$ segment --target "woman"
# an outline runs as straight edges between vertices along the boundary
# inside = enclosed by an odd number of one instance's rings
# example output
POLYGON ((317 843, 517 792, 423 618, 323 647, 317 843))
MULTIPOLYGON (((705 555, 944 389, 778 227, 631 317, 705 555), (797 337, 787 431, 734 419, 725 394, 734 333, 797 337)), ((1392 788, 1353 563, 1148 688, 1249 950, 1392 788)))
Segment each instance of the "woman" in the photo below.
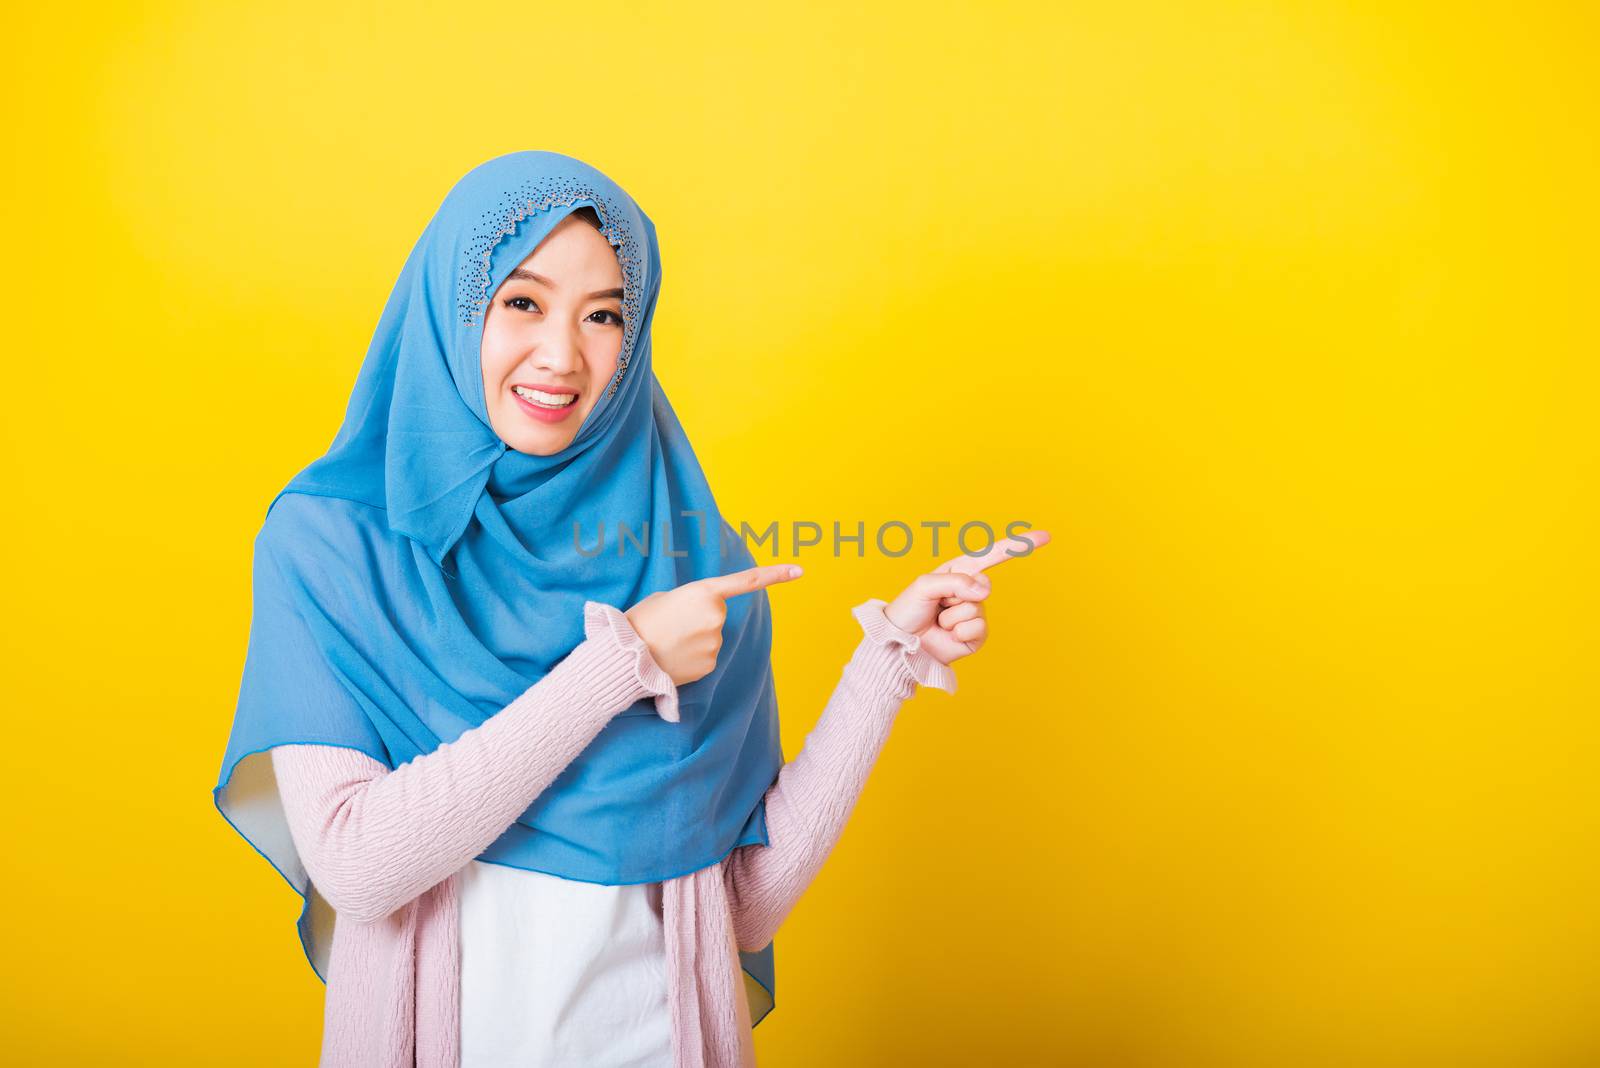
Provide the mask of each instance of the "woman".
POLYGON ((922 574, 891 604, 873 598, 852 610, 864 634, 800 754, 784 763, 774 695, 767 586, 799 575, 794 565, 758 566, 723 517, 651 366, 650 326, 662 277, 653 223, 597 169, 556 152, 518 152, 482 163, 454 186, 412 250, 385 308, 334 443, 275 496, 254 546, 254 612, 238 706, 214 798, 219 810, 305 898, 297 929, 310 963, 326 984, 324 1066, 745 1065, 754 1063, 750 1030, 773 1006, 772 936, 832 849, 902 702, 921 684, 955 691, 951 662, 985 642, 986 566, 1047 542, 1042 531, 922 574))

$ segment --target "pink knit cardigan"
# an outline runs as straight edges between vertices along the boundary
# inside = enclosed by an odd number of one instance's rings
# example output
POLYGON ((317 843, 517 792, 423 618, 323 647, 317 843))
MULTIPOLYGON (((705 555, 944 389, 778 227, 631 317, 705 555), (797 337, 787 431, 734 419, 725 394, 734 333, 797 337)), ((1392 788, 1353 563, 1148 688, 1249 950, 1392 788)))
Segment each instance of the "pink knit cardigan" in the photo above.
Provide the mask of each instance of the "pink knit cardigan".
MULTIPOLYGON (((621 710, 652 695, 662 718, 677 720, 676 689, 621 611, 591 600, 584 605, 585 639, 541 680, 484 723, 393 770, 354 749, 304 743, 271 749, 271 762, 295 847, 316 890, 336 910, 325 996, 321 1068, 459 1068, 459 925, 457 872, 493 842, 621 710)), ((799 754, 784 764, 765 797, 769 845, 739 845, 716 864, 664 882, 662 900, 675 1068, 745 1068, 754 1064, 750 1000, 766 995, 742 974, 737 952, 765 948, 834 847, 901 706, 920 683, 954 693, 955 675, 883 615, 884 601, 872 598, 851 610, 864 633, 799 754)))

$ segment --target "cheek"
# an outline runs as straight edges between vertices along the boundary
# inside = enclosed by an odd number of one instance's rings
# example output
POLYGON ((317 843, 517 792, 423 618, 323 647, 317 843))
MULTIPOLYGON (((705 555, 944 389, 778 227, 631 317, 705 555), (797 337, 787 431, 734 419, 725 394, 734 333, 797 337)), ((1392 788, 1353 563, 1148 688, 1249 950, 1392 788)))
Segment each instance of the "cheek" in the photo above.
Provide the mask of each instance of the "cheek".
POLYGON ((586 360, 591 370, 591 375, 594 379, 602 381, 608 380, 615 372, 619 359, 621 346, 620 341, 614 338, 600 339, 586 349, 586 360))
POLYGON ((480 364, 486 387, 492 387, 498 384, 516 363, 515 350, 499 332, 486 330, 480 346, 480 364))

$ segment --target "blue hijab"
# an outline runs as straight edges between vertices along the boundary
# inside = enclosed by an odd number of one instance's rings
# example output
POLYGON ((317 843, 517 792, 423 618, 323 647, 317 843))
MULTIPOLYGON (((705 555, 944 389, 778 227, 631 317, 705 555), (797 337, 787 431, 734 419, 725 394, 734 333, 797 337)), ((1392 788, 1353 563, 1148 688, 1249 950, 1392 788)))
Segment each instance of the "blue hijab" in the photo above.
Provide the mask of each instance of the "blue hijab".
MULTIPOLYGON (((273 498, 254 542, 252 621, 236 712, 213 799, 220 812, 306 900, 296 925, 309 962, 324 980, 334 912, 311 883, 289 835, 266 750, 281 744, 313 743, 352 747, 393 769, 480 724, 544 676, 582 640, 585 599, 628 608, 652 592, 755 565, 747 548, 722 517, 693 450, 652 369, 650 327, 662 279, 654 224, 624 191, 592 166, 558 153, 526 150, 486 161, 457 181, 415 244, 386 303, 334 442, 273 498), (596 209, 624 274, 624 335, 617 371, 568 446, 548 457, 508 448, 487 419, 479 352, 489 297, 565 216, 584 205, 596 209), (646 547, 618 537, 619 523, 646 547)), ((740 844, 768 844, 763 796, 783 764, 772 670, 769 602, 765 590, 729 599, 720 658, 711 674, 679 688, 679 723, 662 720, 647 697, 617 716, 479 859, 606 885, 663 881, 716 864, 740 844)), ((765 996, 752 1021, 771 1011, 775 986, 771 944, 740 959, 765 996)))

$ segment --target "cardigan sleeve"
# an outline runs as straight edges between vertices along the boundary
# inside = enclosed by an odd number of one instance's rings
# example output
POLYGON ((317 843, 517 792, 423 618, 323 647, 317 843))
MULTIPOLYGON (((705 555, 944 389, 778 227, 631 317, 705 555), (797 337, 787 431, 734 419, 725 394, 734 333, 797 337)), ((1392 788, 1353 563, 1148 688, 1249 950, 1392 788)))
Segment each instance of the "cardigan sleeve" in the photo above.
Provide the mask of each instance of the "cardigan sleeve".
POLYGON ((839 839, 902 704, 920 684, 955 693, 954 671, 921 648, 920 638, 895 626, 884 614, 885 601, 873 598, 851 610, 864 632, 818 720, 796 757, 784 764, 765 797, 769 845, 750 844, 735 848, 723 862, 723 876, 735 938, 740 951, 755 952, 765 947, 804 892, 839 839))
POLYGON ((393 770, 356 749, 316 744, 287 744, 271 749, 272 764, 292 837, 313 884, 340 915, 362 923, 382 919, 460 869, 497 839, 617 713, 643 698, 654 695, 658 715, 671 722, 677 720, 676 689, 619 609, 590 600, 584 606, 586 638, 540 680, 484 722, 393 770))

